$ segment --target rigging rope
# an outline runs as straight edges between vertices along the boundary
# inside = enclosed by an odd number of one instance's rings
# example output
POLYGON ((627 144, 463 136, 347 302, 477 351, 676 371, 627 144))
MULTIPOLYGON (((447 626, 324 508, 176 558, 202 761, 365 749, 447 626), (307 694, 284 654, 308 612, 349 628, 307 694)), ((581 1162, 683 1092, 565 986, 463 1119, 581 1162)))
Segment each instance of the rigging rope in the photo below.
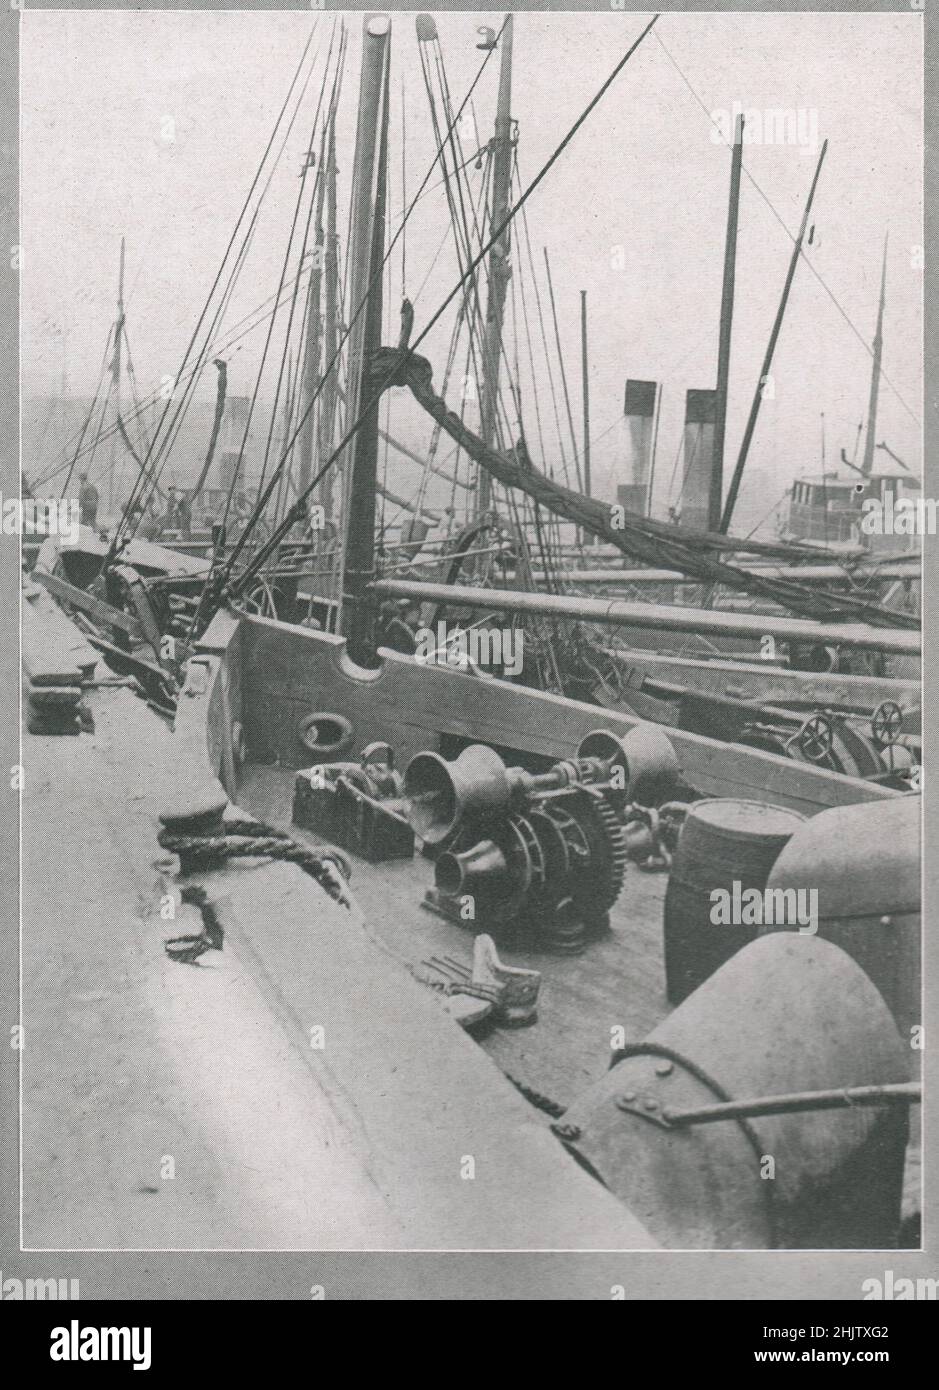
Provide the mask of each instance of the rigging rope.
MULTIPOLYGON (((500 238, 514 217, 542 181, 641 44, 658 19, 656 14, 625 52, 610 74, 526 189, 515 207, 509 210, 501 225, 493 232, 491 226, 489 239, 474 258, 468 269, 450 292, 413 343, 404 351, 404 366, 413 361, 414 350, 429 333, 462 288, 466 280, 500 238)), ((402 370, 401 355, 396 353, 394 366, 358 418, 345 433, 338 446, 322 466, 317 476, 297 501, 295 508, 298 512, 319 482, 359 430, 383 391, 402 370)), ((229 583, 236 558, 244 541, 244 532, 219 576, 221 587, 229 583)), ((260 566, 256 556, 231 587, 234 593, 240 592, 260 566)), ((260 550, 261 564, 267 549, 274 549, 289 526, 289 517, 277 528, 270 541, 260 550)), ((489 49, 454 121, 458 119, 495 48, 489 49)), ((374 278, 383 272, 384 261, 375 273, 356 313, 356 318, 367 302, 374 278)), ((418 197, 430 175, 429 170, 418 192, 418 197)), ((394 241, 385 253, 385 261, 393 246, 394 241)), ((266 497, 259 501, 259 507, 267 503, 266 497)))
MULTIPOLYGON (((326 369, 324 380, 338 360, 352 329, 368 303, 373 287, 381 276, 407 221, 424 190, 438 161, 438 152, 434 157, 411 203, 406 217, 386 248, 381 264, 374 272, 360 304, 356 308, 345 329, 333 359, 326 369)), ((273 490, 276 478, 286 462, 307 416, 313 409, 322 388, 321 382, 298 422, 293 435, 263 495, 259 499, 249 522, 233 549, 224 568, 223 579, 227 581, 242 550, 249 530, 255 525, 273 490)), ((322 467, 313 482, 297 499, 292 511, 301 507, 357 432, 375 402, 371 401, 351 428, 346 430, 339 444, 322 467)), ((461 105, 454 118, 454 124, 458 121, 495 50, 494 48, 487 51, 461 105)), ((450 296, 450 301, 462 285, 462 281, 450 296)), ((249 568, 254 572, 254 561, 249 568)))
MULTIPOLYGON (((303 69, 319 23, 317 17, 305 44, 298 65, 257 169, 255 173, 203 307, 191 336, 175 379, 173 391, 158 422, 151 449, 146 460, 149 464, 164 424, 170 416, 175 394, 179 387, 183 370, 192 352, 209 311, 209 307, 220 282, 240 228, 244 220, 285 114, 303 69)), ((133 506, 139 500, 136 487, 131 493, 124 519, 115 529, 105 561, 105 567, 113 556, 120 540, 124 520, 133 506)), ((300 93, 300 98, 287 132, 292 126, 316 62, 315 58, 300 93)), ((181 409, 187 399, 184 392, 184 399, 176 413, 174 421, 179 419, 181 409)), ((158 466, 160 469, 166 457, 165 450, 158 466)), ((157 457, 161 454, 158 448, 157 457)))
MULTIPOLYGON (((251 425, 277 320, 276 308, 270 320, 246 420, 235 470, 235 479, 240 474, 251 425)), ((294 289, 290 301, 287 330, 284 349, 281 358, 263 462, 259 490, 263 487, 276 420, 285 363, 289 349, 290 330, 292 325, 299 287, 295 277, 294 289)), ((279 302, 287 276, 296 231, 307 186, 309 164, 304 164, 274 302, 279 302)), ((298 269, 302 268, 303 261, 307 246, 315 199, 322 179, 321 163, 317 168, 303 232, 298 269)), ((335 31, 334 27, 324 69, 324 76, 316 106, 308 149, 313 149, 324 99, 335 31)), ((234 487, 234 479, 223 515, 222 525, 227 526, 234 487)), ((335 99, 339 70, 334 75, 331 102, 335 99)))
MULTIPOLYGON (((108 333, 97 384, 93 398, 79 435, 77 446, 59 496, 63 499, 69 485, 80 454, 83 440, 95 412, 106 371, 111 348, 112 336, 114 329, 113 324, 108 333)), ((44 483, 49 478, 41 478, 38 483, 44 483)))
MULTIPOLYGON (((803 249, 800 256, 868 355, 873 359, 873 349, 851 319, 821 274, 803 249)), ((720 125, 715 119, 712 108, 708 108, 662 40, 658 32, 655 37, 659 45, 694 99, 705 113, 713 126, 720 132, 720 125)), ((787 226, 766 193, 762 189, 749 169, 744 164, 743 173, 788 237, 795 244, 796 238, 787 226)), ((881 366, 878 374, 888 386, 909 416, 918 425, 922 423, 881 366)))
POLYGON ((577 489, 583 491, 583 486, 579 454, 568 388, 565 364, 561 344, 554 292, 547 247, 543 247, 546 272, 560 374, 572 447, 572 453, 576 474, 577 489))

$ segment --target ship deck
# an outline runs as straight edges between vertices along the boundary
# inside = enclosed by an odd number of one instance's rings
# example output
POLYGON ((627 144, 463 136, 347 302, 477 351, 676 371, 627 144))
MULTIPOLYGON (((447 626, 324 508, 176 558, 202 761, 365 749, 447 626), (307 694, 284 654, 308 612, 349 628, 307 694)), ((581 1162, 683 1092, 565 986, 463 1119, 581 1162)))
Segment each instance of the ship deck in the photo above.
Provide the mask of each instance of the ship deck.
MULTIPOLYGON (((663 905, 667 876, 643 872, 630 862, 622 892, 610 915, 610 931, 590 942, 580 956, 562 956, 546 951, 508 949, 496 936, 500 957, 506 964, 536 969, 542 974, 537 1023, 526 1028, 506 1029, 485 1021, 472 1034, 502 1071, 564 1106, 607 1069, 614 1029, 621 1028, 628 1042, 645 1037, 670 1010, 666 1000, 662 940, 663 905)), ((386 948, 413 971, 432 956, 449 956, 470 965, 473 937, 470 929, 449 921, 422 906, 425 890, 433 884, 433 865, 418 853, 413 860, 373 864, 354 858, 351 888, 368 922, 386 948)), ((244 768, 238 792, 239 804, 259 819, 283 829, 308 844, 322 843, 322 837, 291 824, 294 771, 279 767, 249 764, 244 768)), ((487 930, 484 922, 476 922, 475 930, 487 930)))
MULTIPOLYGON (((336 920, 312 881, 290 865, 235 861, 209 874, 219 904, 230 896, 234 914, 223 949, 188 969, 167 959, 162 942, 187 926, 162 920, 160 907, 174 872, 155 844, 158 811, 184 782, 189 748, 129 691, 105 687, 87 692, 96 731, 73 738, 26 737, 27 795, 24 800, 23 974, 26 1027, 33 1039, 24 1065, 24 1233, 35 1247, 306 1249, 397 1248, 640 1249, 630 1213, 576 1166, 545 1131, 548 1120, 503 1083, 495 1068, 564 1106, 606 1072, 614 1028, 628 1041, 645 1037, 666 1013, 661 928, 666 879, 630 866, 607 933, 576 957, 499 948, 504 960, 543 972, 538 1023, 515 1031, 484 1024, 473 1045, 440 1013, 431 991, 413 991, 382 953, 413 969, 434 954, 470 961, 471 933, 421 907, 433 870, 425 858, 373 865, 356 859, 351 886, 366 921, 336 920), (450 1163, 453 1152, 486 1154, 492 1173, 454 1211, 450 1163), (332 1039, 327 1063, 303 1044, 308 1020, 320 1022, 332 1039), (177 1182, 154 1180, 154 1163, 167 1151, 183 1158, 177 1182), (92 1191, 94 1200, 75 1202, 75 1191, 92 1191)), ((284 766, 246 764, 234 799, 243 809, 312 843, 318 837, 290 825, 294 773, 284 766)), ((919 1205, 918 1141, 914 1137, 907 1164, 908 1211, 919 1205)))

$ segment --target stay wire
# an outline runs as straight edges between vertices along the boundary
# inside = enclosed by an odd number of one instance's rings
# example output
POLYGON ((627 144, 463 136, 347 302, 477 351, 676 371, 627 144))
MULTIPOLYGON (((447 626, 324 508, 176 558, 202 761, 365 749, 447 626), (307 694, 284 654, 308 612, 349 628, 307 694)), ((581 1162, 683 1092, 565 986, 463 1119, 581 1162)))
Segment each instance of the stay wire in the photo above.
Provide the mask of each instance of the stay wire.
MULTIPOLYGON (((209 310, 209 306, 219 284, 239 231, 264 168, 303 68, 319 24, 318 16, 305 43, 297 67, 265 149, 252 181, 208 294, 188 344, 175 380, 174 391, 178 388, 182 372, 193 349, 209 310)), ((171 395, 157 425, 150 453, 152 454, 164 423, 169 415, 173 402, 171 395)), ((113 555, 121 535, 122 526, 118 525, 115 530, 105 562, 105 567, 113 555)), ((132 492, 129 507, 136 500, 132 492)), ((150 463, 149 455, 145 462, 150 463)))
MULTIPOLYGON (((508 213, 493 234, 491 227, 489 238, 413 343, 404 350, 403 361, 413 359, 416 349, 429 334, 470 276, 543 180, 641 44, 660 17, 656 13, 628 49, 521 196, 519 202, 508 213)), ((400 367, 400 363, 381 385, 375 395, 346 433, 333 453, 326 461, 313 481, 298 500, 297 507, 305 503, 306 499, 361 427, 400 367)), ((488 50, 480 70, 455 119, 458 119, 494 49, 488 50)), ((256 561, 237 580, 236 592, 253 577, 256 561)), ((235 556, 234 551, 224 571, 225 580, 230 577, 235 556)), ((356 314, 360 313, 371 292, 371 283, 356 314)), ((372 278, 383 272, 384 260, 372 278)), ((279 531, 290 528, 283 524, 279 531)), ((268 544, 273 545, 274 537, 268 544)))
MULTIPOLYGON (((269 483, 264 495, 258 499, 254 517, 259 515, 269 500, 277 475, 284 465, 295 444, 306 417, 313 408, 323 387, 323 383, 338 360, 355 324, 366 306, 377 281, 384 273, 385 266, 406 223, 438 163, 439 151, 437 151, 408 209, 407 215, 386 249, 382 262, 373 273, 362 299, 346 327, 333 359, 327 367, 323 378, 298 422, 293 435, 269 483)), ((371 407, 371 403, 333 452, 312 483, 297 500, 297 506, 303 504, 354 436, 371 407)), ((458 121, 494 52, 494 48, 487 51, 454 120, 458 121)), ((232 551, 224 570, 225 579, 230 578, 234 563, 244 546, 247 526, 232 551)), ((449 297, 448 304, 463 285, 462 277, 455 290, 449 297)), ((441 316, 438 312, 429 328, 441 316)), ((506 24, 504 20, 500 35, 506 24)))

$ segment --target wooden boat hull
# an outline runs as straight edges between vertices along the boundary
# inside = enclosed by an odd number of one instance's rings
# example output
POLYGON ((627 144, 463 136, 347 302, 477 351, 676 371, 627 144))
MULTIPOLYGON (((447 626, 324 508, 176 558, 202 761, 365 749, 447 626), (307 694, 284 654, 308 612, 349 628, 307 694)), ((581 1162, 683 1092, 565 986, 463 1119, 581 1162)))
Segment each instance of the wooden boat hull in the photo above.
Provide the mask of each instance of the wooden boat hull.
POLYGON ((903 733, 918 735, 922 732, 921 687, 919 681, 882 677, 794 671, 764 663, 740 661, 701 660, 690 657, 673 657, 636 649, 614 651, 624 675, 624 698, 628 699, 631 691, 641 691, 644 685, 678 688, 806 710, 821 708, 871 712, 885 700, 895 700, 904 712, 903 733))
MULTIPOLYGON (((225 706, 212 723, 213 744, 228 740, 233 722, 241 725, 247 760, 298 768, 314 761, 299 737, 303 720, 312 713, 332 711, 351 722, 352 736, 343 757, 380 738, 393 744, 401 767, 417 752, 432 749, 453 757, 467 743, 484 742, 538 764, 572 756, 583 735, 600 726, 626 733, 641 722, 636 717, 505 682, 475 677, 449 668, 426 665, 400 653, 382 650, 380 667, 367 671, 350 661, 343 638, 258 617, 220 613, 206 633, 199 650, 221 662, 225 706)), ((811 815, 824 808, 897 795, 874 784, 800 764, 757 750, 728 746, 694 733, 670 731, 685 781, 703 795, 755 797, 811 815)), ((218 748, 214 757, 229 795, 237 795, 237 766, 231 749, 218 748)))
MULTIPOLYGON (((328 1043, 316 1065, 317 1082, 332 1103, 346 1136, 357 1145, 402 1235, 400 1249, 654 1249, 658 1245, 636 1218, 562 1149, 534 1110, 381 943, 358 908, 337 924, 332 903, 319 912, 317 887, 290 866, 274 865, 259 869, 260 879, 223 871, 202 876, 208 892, 227 895, 227 929, 273 995, 277 1009, 303 1047, 308 1047, 311 1023, 323 1029, 328 1043)), ((259 690, 244 659, 251 642, 251 620, 222 614, 213 625, 201 655, 191 660, 174 730, 181 797, 210 795, 217 778, 236 799, 245 790, 247 769, 238 761, 239 727, 259 690)), ((313 641, 305 655, 313 667, 316 654, 332 665, 336 640, 307 632, 313 641)))
MULTIPOLYGON (((447 1017, 434 995, 411 979, 409 962, 433 948, 437 931, 457 953, 468 934, 421 910, 421 884, 428 867, 418 858, 401 864, 354 865, 352 891, 363 911, 346 930, 299 919, 280 890, 273 907, 261 891, 240 916, 239 933, 294 1024, 306 1035, 313 1020, 333 1039, 320 1073, 337 1106, 353 1115, 371 1165, 410 1248, 649 1248, 657 1242, 644 1222, 574 1164, 534 1109, 513 1090, 503 1071, 568 1104, 608 1065, 596 1020, 624 1016, 639 1037, 668 1014, 657 956, 663 878, 639 874, 630 877, 630 899, 607 937, 578 958, 521 957, 542 971, 550 994, 536 1028, 473 1042, 447 1017), (451 1162, 485 1153, 487 1201, 477 1185, 454 1225, 451 1162)), ((624 732, 642 721, 596 707, 382 652, 380 668, 366 672, 348 660, 344 638, 226 611, 216 617, 189 664, 176 718, 177 765, 184 771, 180 797, 202 803, 223 787, 231 801, 274 823, 289 824, 292 769, 312 761, 297 732, 310 712, 340 713, 353 729, 346 757, 378 738, 390 741, 401 764, 429 747, 452 757, 467 743, 484 740, 536 769, 573 752, 582 735, 599 724, 624 732)), ((897 796, 883 787, 676 730, 671 732, 684 778, 700 793, 722 796, 758 796, 810 816, 822 809, 897 796)))

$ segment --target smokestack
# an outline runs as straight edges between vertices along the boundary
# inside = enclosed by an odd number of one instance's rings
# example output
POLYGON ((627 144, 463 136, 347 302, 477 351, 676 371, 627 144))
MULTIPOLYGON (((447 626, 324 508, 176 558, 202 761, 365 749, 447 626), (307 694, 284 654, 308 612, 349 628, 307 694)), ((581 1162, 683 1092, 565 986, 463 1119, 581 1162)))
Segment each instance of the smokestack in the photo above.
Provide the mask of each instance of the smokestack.
POLYGON ((617 486, 617 501, 628 510, 647 516, 648 508, 655 410, 658 384, 654 381, 628 379, 626 383, 624 413, 628 424, 630 452, 627 467, 628 482, 617 486))
POLYGON ((708 526, 710 489, 714 466, 714 448, 716 401, 716 391, 712 389, 689 389, 686 394, 684 441, 684 471, 680 512, 682 524, 693 529, 705 530, 708 526))

